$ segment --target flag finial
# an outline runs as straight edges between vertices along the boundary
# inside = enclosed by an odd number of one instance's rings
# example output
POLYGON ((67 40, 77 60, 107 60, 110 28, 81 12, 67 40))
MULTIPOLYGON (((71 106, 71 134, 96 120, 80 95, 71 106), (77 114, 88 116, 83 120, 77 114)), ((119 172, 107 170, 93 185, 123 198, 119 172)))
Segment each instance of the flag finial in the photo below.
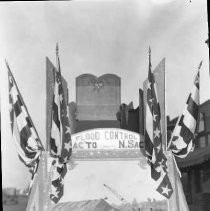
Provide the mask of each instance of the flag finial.
POLYGON ((56 43, 56 55, 59 56, 59 50, 58 43, 56 43))

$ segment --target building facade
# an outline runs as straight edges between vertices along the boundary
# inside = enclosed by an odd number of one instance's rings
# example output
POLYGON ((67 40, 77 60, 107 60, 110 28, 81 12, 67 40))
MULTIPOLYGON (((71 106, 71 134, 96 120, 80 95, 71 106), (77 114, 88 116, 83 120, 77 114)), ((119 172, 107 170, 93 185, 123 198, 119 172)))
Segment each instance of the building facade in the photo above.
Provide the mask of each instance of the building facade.
POLYGON ((111 74, 105 74, 99 77, 97 77, 91 74, 82 74, 76 78, 76 102, 71 102, 69 105, 70 123, 71 121, 72 134, 87 130, 98 128, 120 128, 120 123, 117 119, 117 113, 119 109, 121 102, 121 79, 117 75, 111 74))

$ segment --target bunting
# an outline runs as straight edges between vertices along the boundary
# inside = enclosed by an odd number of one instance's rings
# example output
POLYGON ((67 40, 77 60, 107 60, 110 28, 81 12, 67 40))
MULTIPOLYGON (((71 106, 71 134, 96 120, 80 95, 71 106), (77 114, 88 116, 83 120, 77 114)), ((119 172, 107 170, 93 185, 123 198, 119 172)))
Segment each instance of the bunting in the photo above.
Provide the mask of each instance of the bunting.
POLYGON ((9 90, 9 103, 10 109, 9 107, 10 117, 10 122, 12 133, 15 143, 18 154, 24 164, 30 167, 34 166, 37 162, 38 158, 40 157, 41 153, 44 149, 31 119, 28 112, 22 97, 20 93, 14 78, 10 70, 8 63, 6 61, 7 68, 8 68, 9 90))
POLYGON ((148 81, 147 86, 146 103, 145 108, 146 106, 146 116, 145 139, 145 151, 148 158, 148 161, 151 167, 151 177, 159 184, 157 190, 161 194, 167 198, 168 198, 172 195, 173 191, 170 181, 167 174, 167 163, 166 165, 167 159, 163 153, 162 144, 161 121, 161 116, 160 107, 157 95, 157 91, 154 76, 151 70, 152 69, 151 64, 151 56, 150 54, 151 52, 149 48, 149 64, 148 81))
POLYGON ((63 89, 59 58, 58 53, 58 45, 56 49, 57 62, 58 70, 55 70, 55 76, 54 91, 52 109, 52 122, 51 126, 50 149, 50 153, 53 158, 55 158, 52 163, 52 178, 51 193, 50 198, 56 203, 59 201, 63 194, 63 180, 67 170, 66 164, 70 159, 72 152, 72 145, 70 131, 70 127, 68 115, 67 110, 67 103, 64 94, 64 89, 63 89))
POLYGON ((32 175, 29 187, 29 195, 31 190, 33 183, 37 170, 41 154, 44 149, 31 119, 22 97, 20 93, 14 78, 12 74, 9 66, 6 61, 7 70, 8 68, 9 94, 9 102, 10 122, 12 133, 19 159, 28 167, 32 175))
POLYGON ((199 91, 200 87, 199 78, 199 71, 201 67, 202 63, 203 62, 201 62, 198 69, 198 72, 195 78, 192 90, 189 96, 182 114, 179 118, 172 134, 171 140, 170 140, 168 148, 172 150, 173 154, 178 157, 182 158, 186 157, 189 153, 189 152, 194 150, 194 138, 196 130, 198 118, 199 112, 198 114, 199 104, 199 91))

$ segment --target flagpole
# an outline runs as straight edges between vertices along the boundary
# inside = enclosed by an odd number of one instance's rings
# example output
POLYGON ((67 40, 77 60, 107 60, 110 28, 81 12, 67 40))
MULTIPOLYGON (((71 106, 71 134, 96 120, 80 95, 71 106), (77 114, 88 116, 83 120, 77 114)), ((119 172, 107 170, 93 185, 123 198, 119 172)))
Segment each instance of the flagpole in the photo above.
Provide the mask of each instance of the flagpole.
MULTIPOLYGON (((45 177, 43 174, 43 180, 45 180, 45 183, 48 184, 44 189, 45 193, 45 202, 43 210, 46 211, 51 211, 52 207, 53 207, 52 202, 50 198, 51 190, 51 178, 52 166, 52 162, 53 158, 50 155, 50 136, 49 138, 46 132, 47 143, 47 147, 46 145, 47 150, 45 158, 45 177)), ((59 53, 58 44, 56 44, 56 57, 57 69, 60 73, 61 72, 60 68, 59 53)), ((48 124, 48 118, 50 118, 50 125, 51 123, 50 129, 51 131, 52 125, 52 107, 51 109, 51 115, 49 116, 47 115, 46 124, 48 124)), ((50 100, 50 104, 52 99, 47 98, 46 101, 46 114, 49 114, 48 113, 48 100, 50 100)), ((53 81, 53 89, 54 91, 55 81, 55 72, 56 70, 53 71, 54 80, 53 81)), ((50 87, 47 87, 47 96, 48 94, 48 88, 50 87)), ((62 85, 62 81, 61 79, 61 83, 62 85)), ((46 79, 49 80, 49 78, 46 79)))
MULTIPOLYGON (((47 138, 46 145, 47 151, 44 158, 43 163, 43 168, 42 181, 44 181, 46 185, 45 186, 43 189, 44 193, 44 196, 43 211, 51 211, 53 206, 52 202, 50 198, 51 190, 51 181, 52 163, 53 159, 50 155, 51 150, 50 143, 50 133, 49 135, 47 131, 46 133, 46 140, 47 138)), ((48 104, 51 104, 53 100, 54 91, 52 96, 51 94, 50 96, 50 89, 54 90, 55 82, 55 71, 58 71, 54 69, 52 71, 52 75, 48 75, 48 72, 46 71, 47 72, 46 83, 47 84, 46 89, 46 97, 47 95, 46 102, 46 129, 51 131, 52 125, 52 107, 50 107, 50 114, 48 111, 48 104), (48 128, 48 124, 50 121, 50 128, 48 128), (49 84, 47 83, 49 80, 49 84), (53 79, 53 80, 50 79, 54 78, 53 79)), ((56 56, 57 68, 60 73, 59 54, 58 43, 56 46, 56 56)), ((62 84, 62 79, 61 82, 62 84)))
MULTIPOLYGON (((50 138, 46 133, 47 137, 47 153, 45 158, 46 160, 45 165, 45 177, 44 179, 47 185, 44 189, 46 198, 45 197, 44 211, 51 211, 53 206, 50 198, 51 190, 51 181, 52 163, 53 159, 50 155, 50 138)), ((57 70, 54 69, 53 73, 54 77, 53 84, 52 88, 53 87, 55 86, 55 71, 58 71, 61 75, 61 71, 59 57, 59 51, 58 44, 56 44, 56 56, 57 70)), ((52 107, 51 109, 51 114, 49 117, 47 114, 47 118, 46 122, 48 125, 48 118, 50 118, 50 124, 52 124, 52 107)), ((46 105, 46 112, 48 115, 48 100, 51 102, 52 99, 47 98, 46 105)), ((63 87, 62 82, 62 77, 61 80, 61 84, 63 87)), ((47 89, 47 96, 49 94, 47 89)), ((52 125, 49 127, 52 128, 52 125)), ((49 78, 46 79, 49 80, 49 78)), ((65 100, 64 98, 63 100, 65 100)), ((53 89, 54 91, 54 88, 53 89)))
POLYGON ((60 63, 59 58, 59 51, 58 42, 56 45, 56 60, 57 70, 61 73, 60 63))
POLYGON ((52 207, 51 200, 50 201, 51 183, 51 167, 52 161, 50 158, 50 137, 48 131, 48 130, 51 131, 52 123, 51 118, 52 120, 52 106, 50 109, 50 114, 48 111, 49 107, 48 109, 49 100, 51 105, 52 101, 53 100, 49 99, 49 90, 48 81, 52 82, 50 81, 51 77, 48 76, 47 68, 47 64, 46 67, 46 152, 43 158, 43 169, 42 180, 45 184, 44 189, 39 191, 41 195, 41 191, 44 191, 44 197, 45 199, 43 205, 43 211, 51 211, 52 207), (48 120, 50 122, 50 126, 48 129, 48 120))
POLYGON ((164 127, 165 136, 165 140, 164 147, 163 151, 166 151, 167 149, 167 137, 168 139, 167 134, 167 109, 166 98, 167 94, 166 96, 166 89, 167 91, 166 86, 166 70, 165 70, 166 68, 164 67, 164 106, 165 114, 164 118, 165 124, 164 123, 165 129, 164 127))
MULTIPOLYGON (((47 115, 46 120, 46 126, 48 123, 48 118, 50 118, 50 129, 51 131, 52 125, 52 107, 51 109, 51 113, 50 117, 47 114, 48 114, 47 110, 48 112, 48 100, 50 100, 50 104, 53 99, 50 99, 46 98, 46 115, 47 115)), ((56 45, 56 63, 58 71, 60 71, 59 53, 58 42, 56 45)), ((46 147, 47 150, 50 154, 50 137, 48 137, 48 133, 46 133, 46 137, 47 135, 46 140, 47 138, 46 147)), ((55 81, 55 73, 54 71, 56 71, 55 68, 53 72, 53 80, 54 78, 53 83, 53 89, 54 91, 55 81)), ((50 95, 48 93, 48 88, 50 87, 46 86, 46 93, 47 91, 46 96, 50 95)), ((46 80, 51 80, 47 77, 49 77, 47 73, 46 80)), ((47 125, 46 128, 48 129, 47 125)), ((62 84, 62 79, 61 82, 62 84)), ((47 82, 46 83, 47 85, 47 82)))
POLYGON ((39 142, 44 150, 44 147, 40 139, 37 131, 35 126, 34 125, 34 124, 29 113, 26 105, 23 99, 18 87, 14 77, 10 69, 8 62, 7 62, 5 58, 5 62, 8 70, 14 82, 20 98, 25 108, 30 121, 31 121, 31 123, 35 131, 38 138, 39 142))

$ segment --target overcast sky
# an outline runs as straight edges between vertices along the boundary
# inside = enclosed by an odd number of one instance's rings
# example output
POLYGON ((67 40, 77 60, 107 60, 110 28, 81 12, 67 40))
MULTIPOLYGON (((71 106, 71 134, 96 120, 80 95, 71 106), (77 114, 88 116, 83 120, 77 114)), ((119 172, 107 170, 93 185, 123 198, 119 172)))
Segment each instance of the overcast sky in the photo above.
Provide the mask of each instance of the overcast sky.
MULTIPOLYGON (((152 61, 153 69, 165 56, 166 60, 167 112, 172 118, 181 114, 184 105, 191 88, 198 65, 203 59, 203 65, 201 73, 201 103, 210 98, 210 87, 208 49, 205 41, 208 35, 206 0, 178 0, 173 0, 119 1, 104 1, 38 2, 0 2, 0 47, 1 89, 2 165, 3 187, 10 186, 21 188, 25 187, 29 181, 29 175, 26 169, 17 157, 9 123, 8 102, 8 81, 4 58, 7 59, 28 109, 43 143, 45 143, 45 111, 46 84, 45 59, 47 55, 55 64, 55 44, 59 41, 62 73, 68 83, 70 101, 75 101, 75 78, 79 75, 85 73, 91 73, 97 76, 107 73, 117 74, 121 79, 121 94, 122 103, 134 102, 134 106, 138 107, 138 90, 147 76, 148 68, 148 48, 150 44, 152 51, 152 61)), ((85 187, 87 177, 107 179, 106 176, 102 177, 97 163, 86 162, 77 167, 81 171, 72 171, 72 177, 76 178, 76 173, 82 172, 82 176, 85 171, 84 181, 73 183, 85 187), (93 165, 94 173, 86 166, 93 165)), ((104 166, 113 173, 113 185, 120 189, 120 183, 130 186, 126 181, 132 180, 126 172, 131 175, 139 175, 139 181, 143 181, 139 168, 126 166, 130 171, 120 172, 126 175, 125 181, 117 181, 119 171, 112 171, 108 165, 104 166)), ((92 190, 100 195, 99 181, 91 180, 92 190)), ((124 163, 113 163, 116 169, 122 169, 124 163)), ((130 191, 142 197, 142 190, 130 191)), ((66 180, 71 182, 69 174, 66 180)), ((82 198, 82 189, 78 198, 82 198)), ((69 192, 73 189, 69 186, 69 192)))

